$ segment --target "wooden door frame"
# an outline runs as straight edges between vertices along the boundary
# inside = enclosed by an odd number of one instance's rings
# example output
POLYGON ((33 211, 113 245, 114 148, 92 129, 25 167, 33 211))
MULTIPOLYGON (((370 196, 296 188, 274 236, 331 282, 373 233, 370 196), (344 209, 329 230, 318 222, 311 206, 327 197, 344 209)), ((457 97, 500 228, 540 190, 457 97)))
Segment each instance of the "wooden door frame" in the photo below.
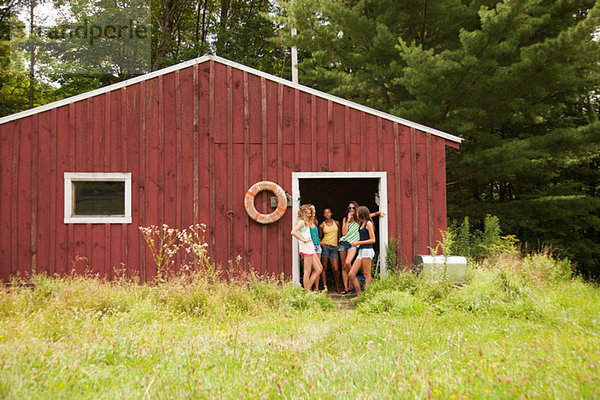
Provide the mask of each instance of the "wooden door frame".
MULTIPOLYGON (((338 178, 369 179, 378 179, 379 210, 386 214, 385 219, 379 223, 379 254, 378 261, 382 277, 385 277, 387 273, 385 262, 386 254, 386 248, 388 241, 388 225, 387 221, 389 220, 388 209, 387 180, 387 172, 383 171, 376 171, 372 172, 292 172, 292 224, 295 224, 296 217, 300 204, 300 179, 334 179, 338 178)), ((300 280, 299 252, 297 240, 292 239, 292 278, 294 285, 300 285, 300 280)))

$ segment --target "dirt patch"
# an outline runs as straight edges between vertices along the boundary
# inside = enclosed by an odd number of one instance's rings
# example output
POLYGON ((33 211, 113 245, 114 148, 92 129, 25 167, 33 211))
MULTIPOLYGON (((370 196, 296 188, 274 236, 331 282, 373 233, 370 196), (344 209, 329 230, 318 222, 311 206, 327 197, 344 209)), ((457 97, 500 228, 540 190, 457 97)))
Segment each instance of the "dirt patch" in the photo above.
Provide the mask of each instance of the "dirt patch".
POLYGON ((339 309, 346 310, 354 310, 354 307, 350 300, 355 296, 342 295, 338 293, 334 292, 330 292, 326 294, 335 302, 339 309))

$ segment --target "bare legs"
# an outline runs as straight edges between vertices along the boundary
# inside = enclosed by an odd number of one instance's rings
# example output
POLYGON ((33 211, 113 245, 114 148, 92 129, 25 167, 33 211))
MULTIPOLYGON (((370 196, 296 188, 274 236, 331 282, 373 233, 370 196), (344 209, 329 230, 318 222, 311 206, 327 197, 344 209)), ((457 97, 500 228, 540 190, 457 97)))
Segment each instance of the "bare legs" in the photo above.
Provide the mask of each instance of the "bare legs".
POLYGON ((323 271, 321 274, 321 278, 323 287, 326 287, 326 270, 328 262, 331 266, 334 276, 336 291, 340 292, 339 266, 338 258, 322 258, 323 271))
POLYGON ((323 269, 317 256, 318 255, 311 255, 313 256, 303 257, 304 263, 303 285, 306 290, 310 290, 318 279, 323 269))
POLYGON ((339 260, 335 258, 331 258, 330 261, 333 273, 334 273, 334 280, 336 288, 336 290, 339 294, 340 290, 340 286, 339 267, 339 260))
POLYGON ((347 292, 348 290, 348 274, 349 268, 346 267, 346 263, 345 263, 347 252, 345 251, 340 251, 339 254, 340 259, 342 266, 342 282, 344 287, 344 291, 347 292))
POLYGON ((349 249, 347 252, 343 251, 339 253, 340 255, 340 259, 342 263, 342 278, 344 286, 344 290, 349 292, 350 287, 350 283, 348 278, 348 274, 351 268, 351 264, 354 257, 357 251, 353 249, 349 249))
POLYGON ((370 286, 372 279, 371 273, 372 263, 372 259, 370 258, 364 258, 366 259, 362 259, 362 264, 363 272, 365 279, 365 290, 367 290, 370 286))
POLYGON ((321 262, 321 255, 316 253, 315 253, 313 257, 313 264, 312 262, 313 267, 314 281, 315 290, 319 291, 319 278, 323 272, 324 270, 323 266, 321 262))
POLYGON ((306 290, 310 290, 310 289, 312 285, 310 282, 310 277, 312 269, 312 256, 308 256, 310 257, 303 257, 303 285, 306 290))
MULTIPOLYGON (((326 270, 329 259, 330 258, 321 258, 322 266, 323 266, 323 270, 321 274, 321 281, 324 289, 326 286, 326 270)), ((319 290, 319 286, 318 281, 317 279, 316 290, 319 290)))
POLYGON ((364 258, 355 260, 348 274, 349 281, 354 287, 359 296, 361 292, 360 284, 356 276, 361 267, 363 268, 363 272, 365 279, 365 291, 370 286, 372 278, 371 279, 371 274, 372 258, 364 258))

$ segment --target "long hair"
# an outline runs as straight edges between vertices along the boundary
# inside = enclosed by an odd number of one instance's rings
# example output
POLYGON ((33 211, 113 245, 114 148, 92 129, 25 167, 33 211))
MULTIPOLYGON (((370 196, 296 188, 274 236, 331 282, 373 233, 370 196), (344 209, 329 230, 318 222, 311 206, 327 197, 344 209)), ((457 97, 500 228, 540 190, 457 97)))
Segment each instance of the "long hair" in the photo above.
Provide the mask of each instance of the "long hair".
POLYGON ((370 216, 370 210, 365 206, 361 206, 357 209, 356 213, 358 220, 361 224, 362 226, 362 223, 368 221, 372 221, 371 217, 370 216))
MULTIPOLYGON (((354 201, 351 201, 348 203, 354 206, 354 215, 352 219, 347 222, 358 222, 357 215, 357 213, 359 206, 358 202, 354 201)), ((350 210, 349 206, 346 211, 346 216, 349 212, 350 210)))
POLYGON ((298 211, 297 218, 300 220, 304 221, 306 227, 310 226, 311 217, 312 213, 311 206, 310 204, 303 204, 305 205, 301 205, 298 211))
POLYGON ((316 225, 314 226, 318 225, 318 221, 316 217, 316 207, 311 203, 307 203, 307 206, 309 206, 312 217, 312 224, 316 225))

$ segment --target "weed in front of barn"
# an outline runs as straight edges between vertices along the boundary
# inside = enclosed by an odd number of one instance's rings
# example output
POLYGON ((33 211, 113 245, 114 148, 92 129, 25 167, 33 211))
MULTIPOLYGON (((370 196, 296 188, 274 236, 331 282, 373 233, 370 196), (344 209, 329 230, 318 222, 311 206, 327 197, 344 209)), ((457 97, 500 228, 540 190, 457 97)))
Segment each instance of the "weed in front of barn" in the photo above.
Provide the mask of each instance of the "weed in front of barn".
POLYGON ((188 227, 183 229, 173 228, 164 223, 162 226, 151 225, 147 227, 139 227, 141 233, 152 256, 156 269, 156 280, 162 282, 168 278, 169 272, 173 268, 180 250, 184 249, 185 256, 182 265, 182 270, 196 272, 201 271, 206 274, 215 274, 214 266, 208 255, 208 246, 205 240, 206 224, 193 224, 188 227))
POLYGON ((34 276, 27 286, 16 284, 0 294, 0 398, 328 398, 334 397, 351 398, 594 398, 597 394, 600 353, 600 288, 570 276, 569 260, 556 259, 546 253, 522 257, 511 251, 470 265, 467 284, 456 287, 440 281, 426 281, 404 271, 378 281, 356 303, 356 310, 339 309, 327 295, 307 291, 277 279, 252 276, 220 280, 197 270, 150 284, 139 284, 123 278, 113 282, 78 276, 51 278, 42 275, 34 276))

